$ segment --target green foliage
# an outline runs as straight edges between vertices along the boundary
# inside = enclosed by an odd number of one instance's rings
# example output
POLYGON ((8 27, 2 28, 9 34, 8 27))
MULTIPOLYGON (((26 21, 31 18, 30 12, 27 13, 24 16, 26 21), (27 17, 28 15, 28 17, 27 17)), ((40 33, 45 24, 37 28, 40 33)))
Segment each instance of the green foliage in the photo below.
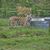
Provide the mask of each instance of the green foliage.
POLYGON ((4 19, 0 18, 0 26, 8 26, 9 20, 8 19, 4 19))
POLYGON ((35 15, 35 13, 38 17, 38 15, 41 16, 50 16, 50 1, 48 0, 47 1, 45 0, 40 1, 42 0, 0 0, 0 17, 7 17, 15 15, 17 15, 16 8, 16 7, 20 5, 21 6, 31 7, 32 9, 32 10, 33 13, 31 14, 35 15), (39 10, 40 10, 40 11, 39 12, 39 10), (45 12, 44 13, 44 11, 45 11, 45 12), (39 13, 40 13, 40 14, 39 15, 39 13))
POLYGON ((22 36, 23 37, 24 36, 25 37, 29 36, 27 37, 39 36, 47 36, 48 34, 47 35, 48 31, 49 30, 44 29, 40 29, 34 28, 30 27, 32 28, 24 27, 18 27, 14 28, 6 27, 7 28, 3 27, 0 27, 1 31, 0 32, 0 38, 14 38, 22 36), (46 33, 46 31, 47 31, 47 32, 46 33))
POLYGON ((35 36, 33 37, 23 37, 13 38, 7 39, 9 38, 5 39, 0 39, 0 50, 15 50, 13 49, 18 50, 45 50, 43 49, 48 50, 50 49, 50 37, 42 37, 38 36, 40 37, 35 36))

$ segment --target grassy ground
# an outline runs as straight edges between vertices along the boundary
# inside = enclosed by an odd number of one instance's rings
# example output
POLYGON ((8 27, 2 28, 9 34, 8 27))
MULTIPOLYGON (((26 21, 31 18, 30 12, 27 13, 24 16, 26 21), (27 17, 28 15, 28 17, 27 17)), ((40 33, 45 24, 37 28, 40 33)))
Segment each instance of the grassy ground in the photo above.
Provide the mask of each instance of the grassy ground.
POLYGON ((15 38, 5 39, 1 38, 0 41, 0 50, 50 50, 50 37, 45 37, 36 36, 32 37, 19 37, 15 38))
POLYGON ((0 26, 0 50, 50 50, 50 35, 48 31, 48 29, 39 29, 31 27, 21 27, 11 28, 4 25, 7 25, 8 21, 4 19, 1 19, 0 22, 1 23, 0 26), (4 24, 3 22, 4 20, 4 24))

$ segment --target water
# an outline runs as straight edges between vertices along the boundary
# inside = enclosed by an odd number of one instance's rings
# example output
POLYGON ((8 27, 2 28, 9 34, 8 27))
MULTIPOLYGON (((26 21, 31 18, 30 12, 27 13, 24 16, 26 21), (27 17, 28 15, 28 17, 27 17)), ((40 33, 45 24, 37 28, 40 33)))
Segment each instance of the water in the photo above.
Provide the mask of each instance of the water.
POLYGON ((48 28, 49 26, 49 25, 48 21, 31 21, 30 26, 40 28, 48 28))

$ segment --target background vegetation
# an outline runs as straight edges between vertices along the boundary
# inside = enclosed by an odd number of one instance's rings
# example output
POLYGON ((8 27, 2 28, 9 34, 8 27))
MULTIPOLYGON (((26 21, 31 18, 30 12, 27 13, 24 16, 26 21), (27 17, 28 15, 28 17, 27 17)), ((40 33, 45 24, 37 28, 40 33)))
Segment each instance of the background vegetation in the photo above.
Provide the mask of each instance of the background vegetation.
POLYGON ((46 16, 50 16, 50 0, 0 0, 0 17, 7 17, 15 15, 17 15, 16 8, 17 6, 21 5, 22 6, 31 7, 32 9, 32 14, 36 16, 41 16, 42 17, 46 16))

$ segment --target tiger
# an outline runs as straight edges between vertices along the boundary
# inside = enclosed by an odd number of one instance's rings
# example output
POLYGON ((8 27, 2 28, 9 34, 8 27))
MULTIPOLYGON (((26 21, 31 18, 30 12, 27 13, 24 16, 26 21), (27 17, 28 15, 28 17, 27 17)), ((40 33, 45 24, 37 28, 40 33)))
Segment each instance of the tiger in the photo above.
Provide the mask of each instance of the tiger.
POLYGON ((11 16, 9 19, 9 25, 13 27, 14 25, 16 27, 17 24, 21 26, 25 26, 30 25, 28 23, 30 22, 31 18, 30 16, 23 17, 19 16, 21 17, 17 16, 11 16))

